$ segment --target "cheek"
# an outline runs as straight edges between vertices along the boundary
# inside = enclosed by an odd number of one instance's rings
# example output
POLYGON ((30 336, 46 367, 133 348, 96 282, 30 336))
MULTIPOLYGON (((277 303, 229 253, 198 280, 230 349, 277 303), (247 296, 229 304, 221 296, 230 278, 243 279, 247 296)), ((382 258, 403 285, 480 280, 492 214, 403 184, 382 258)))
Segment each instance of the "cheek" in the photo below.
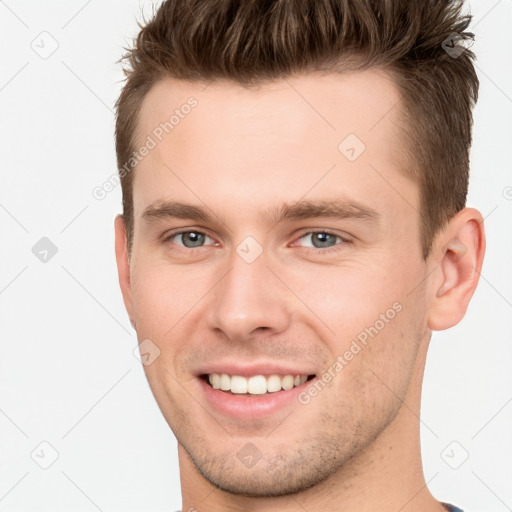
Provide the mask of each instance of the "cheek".
POLYGON ((186 316, 194 314, 194 308, 200 301, 202 296, 207 292, 208 286, 204 276, 197 272, 190 272, 183 268, 173 268, 164 264, 152 264, 148 263, 143 266, 138 266, 132 276, 132 297, 139 335, 144 335, 148 337, 163 340, 169 336, 186 316))
POLYGON ((137 335, 140 342, 149 338, 159 349, 159 355, 151 364, 142 366, 153 394, 167 421, 172 421, 174 426, 179 423, 180 410, 186 409, 187 394, 183 394, 182 386, 185 378, 191 378, 182 374, 181 361, 189 348, 185 342, 188 336, 187 328, 197 320, 194 315, 198 315, 198 305, 208 288, 203 275, 203 279, 182 268, 173 268, 168 265, 147 262, 143 265, 138 265, 132 275, 132 298, 137 326, 137 335))
POLYGON ((354 321, 352 330, 358 334, 352 336, 340 331, 328 343, 334 361, 341 361, 342 369, 336 373, 329 386, 330 390, 318 401, 318 406, 329 415, 337 419, 338 424, 350 425, 356 432, 360 430, 371 437, 387 425, 395 417, 407 395, 416 366, 420 335, 410 316, 411 312, 406 303, 401 310, 389 315, 388 322, 371 320, 356 326, 354 321))
POLYGON ((385 302, 375 312, 378 316, 366 317, 357 328, 357 334, 348 339, 339 341, 337 347, 340 352, 341 346, 350 353, 354 351, 358 352, 346 366, 344 376, 346 384, 356 396, 360 397, 361 405, 371 410, 387 414, 391 411, 396 411, 406 397, 412 376, 417 369, 417 358, 421 343, 425 340, 424 315, 421 302, 417 297, 407 296, 407 293, 398 293, 387 297, 388 301, 399 298, 393 302, 385 302))
POLYGON ((294 274, 299 297, 313 310, 314 315, 304 307, 297 317, 299 323, 308 324, 321 336, 332 362, 340 356, 347 362, 342 372, 360 391, 370 382, 375 389, 383 386, 373 372, 392 385, 396 376, 412 371, 419 345, 424 336, 424 319, 425 313, 419 288, 413 294, 410 282, 419 282, 419 270, 392 263, 389 257, 389 265, 382 256, 379 260, 379 268, 353 263, 342 268, 320 267, 313 273, 294 274))
MULTIPOLYGON (((403 301, 403 290, 400 279, 384 266, 376 269, 361 262, 348 262, 340 266, 319 266, 315 269, 310 268, 298 269, 287 276, 288 282, 292 282, 298 296, 317 316, 329 329, 331 335, 342 338, 353 337, 365 328, 373 325, 380 319, 380 315, 385 314, 390 310, 388 316, 394 317, 396 312, 393 308, 394 303, 403 301)), ((312 314, 303 308, 305 315, 312 314)))

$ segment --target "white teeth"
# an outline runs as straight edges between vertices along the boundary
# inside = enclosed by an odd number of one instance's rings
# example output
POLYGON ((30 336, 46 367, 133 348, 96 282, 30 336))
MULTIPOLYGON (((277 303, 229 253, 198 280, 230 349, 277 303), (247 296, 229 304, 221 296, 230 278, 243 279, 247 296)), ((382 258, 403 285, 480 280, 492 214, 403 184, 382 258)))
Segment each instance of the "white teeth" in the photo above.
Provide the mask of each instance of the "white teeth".
POLYGON ((231 388, 231 379, 229 375, 225 374, 221 374, 220 377, 220 389, 224 391, 229 391, 231 388))
POLYGON ((220 376, 217 374, 213 374, 209 375, 209 381, 213 388, 216 389, 220 389, 220 376))
POLYGON ((294 377, 291 375, 286 375, 282 380, 282 387, 284 390, 288 390, 293 388, 294 386, 294 377))
POLYGON ((241 376, 239 376, 235 375, 231 377, 231 389, 232 393, 243 394, 247 393, 248 386, 248 382, 247 379, 241 376))
POLYGON ((267 391, 270 392, 274 392, 281 391, 282 388, 281 383, 281 378, 277 375, 272 375, 267 378, 267 391))
POLYGON ((308 375, 279 375, 275 374, 267 377, 262 375, 256 375, 248 378, 238 375, 231 376, 225 373, 219 374, 208 374, 208 379, 212 388, 224 391, 230 391, 235 394, 247 394, 259 395, 267 393, 277 392, 283 390, 288 390, 301 385, 308 379, 308 375))
MULTIPOLYGON (((267 380, 263 375, 258 375, 249 378, 247 382, 247 389, 248 393, 253 394, 265 394, 267 391, 267 380)), ((232 387, 232 392, 236 392, 233 389, 233 384, 232 387)), ((234 376, 232 379, 233 380, 234 376)))

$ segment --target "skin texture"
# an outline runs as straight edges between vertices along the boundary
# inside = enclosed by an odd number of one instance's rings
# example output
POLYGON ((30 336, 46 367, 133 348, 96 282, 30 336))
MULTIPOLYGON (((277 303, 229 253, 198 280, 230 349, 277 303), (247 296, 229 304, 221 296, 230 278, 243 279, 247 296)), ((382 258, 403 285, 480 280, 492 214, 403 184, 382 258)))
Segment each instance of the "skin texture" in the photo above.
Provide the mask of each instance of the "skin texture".
POLYGON ((227 81, 206 85, 165 79, 152 88, 144 102, 139 121, 138 144, 192 95, 199 104, 137 165, 134 181, 134 245, 128 259, 123 217, 116 217, 116 255, 124 301, 140 342, 148 338, 159 347, 160 356, 144 369, 158 405, 177 439, 184 510, 225 511, 238 510, 381 511, 445 510, 427 489, 421 466, 419 431, 421 383, 431 331, 445 329, 461 321, 475 288, 485 249, 483 219, 478 211, 468 208, 458 213, 436 238, 429 260, 421 258, 418 186, 407 177, 399 123, 400 96, 394 84, 383 71, 370 70, 339 75, 299 75, 248 90, 227 81), (395 304, 401 308, 309 404, 297 403, 257 422, 230 418, 214 410, 202 396, 196 372, 207 362, 281 362, 322 375, 359 335, 395 304), (376 220, 313 218, 276 222, 264 212, 298 201, 341 200, 365 205, 379 214, 376 220), (171 200, 203 207, 214 217, 212 221, 164 218, 150 221, 141 218, 144 210, 158 200, 171 200), (337 147, 348 134, 355 134, 367 147, 355 161, 349 161, 337 147), (163 240, 179 227, 208 234, 204 246, 187 249, 181 236, 163 240), (251 235, 263 251, 250 265, 236 252, 237 245, 251 235), (263 456, 251 469, 242 465, 236 454, 250 441, 263 456), (315 247, 310 231, 334 233, 332 249, 315 247))

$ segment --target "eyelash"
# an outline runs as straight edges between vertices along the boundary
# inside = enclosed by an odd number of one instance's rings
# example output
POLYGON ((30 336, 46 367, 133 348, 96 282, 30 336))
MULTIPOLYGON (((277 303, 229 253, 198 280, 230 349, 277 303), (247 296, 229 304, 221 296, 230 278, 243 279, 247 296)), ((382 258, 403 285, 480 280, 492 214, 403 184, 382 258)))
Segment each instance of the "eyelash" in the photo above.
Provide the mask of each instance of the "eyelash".
MULTIPOLYGON (((344 246, 352 243, 352 241, 341 236, 340 235, 329 230, 323 229, 324 230, 308 231, 303 233, 298 237, 298 241, 308 235, 317 234, 326 234, 331 235, 341 240, 341 241, 331 247, 326 248, 304 247, 302 249, 311 250, 315 252, 329 253, 333 251, 339 251, 344 246)), ((183 230, 176 231, 169 234, 163 238, 163 243, 171 242, 173 238, 182 234, 191 233, 191 232, 207 236, 210 236, 202 230, 185 229, 183 230)), ((179 249, 187 251, 201 249, 207 246, 200 246, 196 248, 189 248, 179 245, 178 244, 179 249)))

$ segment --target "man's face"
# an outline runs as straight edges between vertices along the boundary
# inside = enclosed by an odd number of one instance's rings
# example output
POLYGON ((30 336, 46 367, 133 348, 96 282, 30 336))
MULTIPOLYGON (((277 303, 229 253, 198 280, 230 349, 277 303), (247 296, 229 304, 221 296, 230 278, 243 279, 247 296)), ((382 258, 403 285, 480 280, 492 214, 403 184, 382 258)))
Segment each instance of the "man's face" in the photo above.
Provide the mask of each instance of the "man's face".
MULTIPOLYGON (((136 168, 134 182, 134 240, 130 266, 130 292, 124 296, 136 325, 139 341, 150 339, 161 353, 145 370, 157 402, 186 455, 208 481, 226 490, 247 495, 279 495, 311 487, 333 474, 371 445, 396 417, 412 378, 420 371, 419 346, 427 341, 425 290, 421 283, 426 273, 420 247, 418 187, 402 173, 406 165, 398 120, 399 96, 396 87, 386 74, 373 70, 341 75, 293 77, 251 91, 227 82, 209 85, 163 80, 148 93, 140 115, 137 148, 151 136, 158 143, 136 168), (212 388, 205 374, 260 376, 247 382, 256 393, 265 385, 289 386, 289 379, 279 380, 269 375, 299 375, 298 387, 248 396, 212 388), (159 143, 153 131, 193 95, 198 105, 180 110, 180 120, 159 143), (194 206, 205 214, 197 218, 183 207, 155 210, 165 202, 194 206), (338 209, 338 217, 315 209, 322 205, 338 209)), ((220 379, 242 390, 246 379, 220 379)))

